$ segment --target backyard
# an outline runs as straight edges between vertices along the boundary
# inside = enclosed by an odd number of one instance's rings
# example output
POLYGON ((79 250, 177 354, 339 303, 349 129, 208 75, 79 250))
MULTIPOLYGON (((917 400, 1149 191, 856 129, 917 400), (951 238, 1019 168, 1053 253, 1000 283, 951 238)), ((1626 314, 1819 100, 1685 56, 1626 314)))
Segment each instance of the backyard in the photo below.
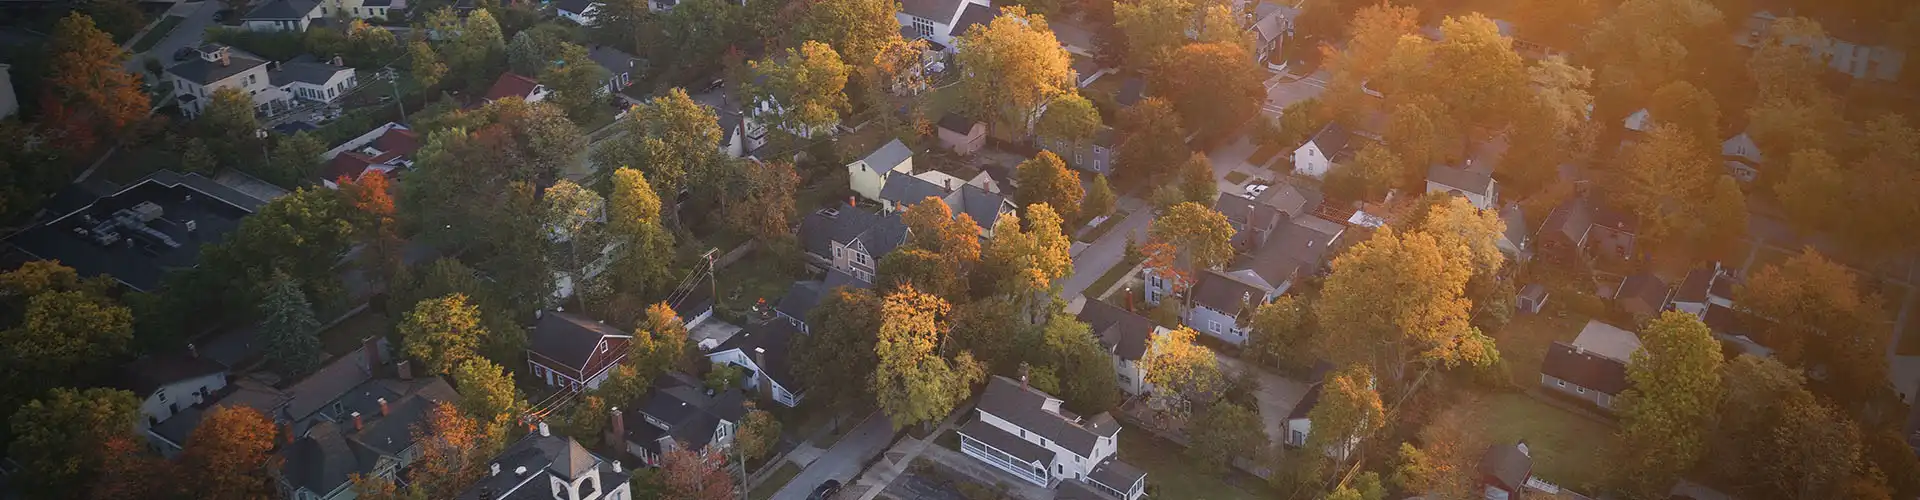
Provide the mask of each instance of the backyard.
POLYGON ((1146 432, 1123 426, 1121 431, 1119 453, 1120 460, 1147 472, 1149 494, 1154 498, 1207 500, 1260 499, 1272 496, 1262 479, 1236 471, 1229 476, 1234 484, 1212 472, 1203 470, 1185 456, 1180 446, 1165 441, 1146 432))
POLYGON ((1538 314, 1516 314, 1506 326, 1494 335, 1497 347, 1512 382, 1525 389, 1539 383, 1539 372, 1549 346, 1556 341, 1572 342, 1589 319, 1571 309, 1564 301, 1556 303, 1550 296, 1546 307, 1538 314))
POLYGON ((1593 492, 1602 481, 1606 470, 1601 459, 1601 450, 1610 440, 1615 431, 1611 426, 1582 415, 1576 414, 1520 393, 1507 392, 1487 395, 1473 395, 1460 402, 1459 407, 1475 415, 1469 421, 1483 422, 1485 435, 1489 443, 1505 443, 1526 440, 1533 462, 1533 473, 1541 480, 1582 491, 1593 492))

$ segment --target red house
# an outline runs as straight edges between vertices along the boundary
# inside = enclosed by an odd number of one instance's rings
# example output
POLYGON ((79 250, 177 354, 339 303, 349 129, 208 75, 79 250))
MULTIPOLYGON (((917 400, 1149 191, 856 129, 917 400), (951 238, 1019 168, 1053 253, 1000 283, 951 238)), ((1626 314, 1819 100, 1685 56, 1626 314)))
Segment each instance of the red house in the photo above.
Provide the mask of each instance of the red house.
POLYGON ((564 312, 544 312, 528 335, 527 359, 533 375, 550 386, 576 390, 596 388, 607 379, 612 369, 624 359, 632 338, 628 333, 588 318, 564 312))

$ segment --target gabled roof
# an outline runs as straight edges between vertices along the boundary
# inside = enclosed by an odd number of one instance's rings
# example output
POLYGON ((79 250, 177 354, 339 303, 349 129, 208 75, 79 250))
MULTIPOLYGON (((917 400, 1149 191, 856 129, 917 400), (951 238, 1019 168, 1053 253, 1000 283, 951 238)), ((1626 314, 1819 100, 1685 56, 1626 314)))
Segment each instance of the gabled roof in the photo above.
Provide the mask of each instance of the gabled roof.
POLYGON ((1306 419, 1312 410, 1317 406, 1322 390, 1322 382, 1316 381, 1309 386, 1308 390, 1290 411, 1288 415, 1288 420, 1293 420, 1306 419))
POLYGON ((1328 249, 1344 230, 1344 225, 1312 216, 1303 216, 1290 219, 1278 225, 1260 248, 1256 249, 1252 255, 1238 259, 1228 266, 1230 274, 1258 279, 1265 290, 1273 292, 1296 276, 1316 274, 1324 262, 1328 249))
POLYGON ((964 135, 969 134, 976 122, 954 113, 947 113, 941 117, 937 124, 941 129, 964 135))
POLYGON ((887 172, 912 158, 912 151, 901 140, 893 139, 861 159, 870 168, 877 172, 887 172))
POLYGON ((146 397, 161 387, 181 381, 228 372, 226 366, 213 360, 184 352, 171 352, 169 353, 145 356, 123 366, 119 380, 115 385, 129 390, 137 397, 146 397))
POLYGON ((1503 236, 1506 240, 1524 252, 1529 249, 1524 248, 1529 230, 1523 208, 1517 203, 1512 203, 1500 212, 1500 216, 1506 227, 1503 236))
POLYGON ((1002 376, 993 376, 982 393, 977 407, 981 412, 991 414, 1021 428, 1057 443, 1062 447, 1085 457, 1090 457, 1099 438, 1116 436, 1120 428, 1110 418, 1099 415, 1078 422, 1055 411, 1050 411, 1048 407, 1058 408, 1060 401, 1056 398, 1002 376))
POLYGON ((859 240, 875 258, 882 256, 905 242, 906 227, 897 214, 879 214, 849 205, 837 206, 838 214, 831 217, 818 212, 809 214, 803 218, 798 232, 806 251, 823 257, 831 255, 832 242, 848 243, 859 240))
POLYGON ((961 184, 957 191, 946 196, 943 200, 956 215, 964 213, 970 216, 979 227, 989 230, 998 221, 1001 214, 1014 209, 1006 196, 988 191, 972 184, 961 184))
POLYGON ((1344 150, 1351 139, 1351 134, 1345 127, 1336 122, 1330 122, 1312 136, 1308 142, 1317 146, 1321 151, 1323 155, 1331 159, 1344 150))
POLYGON ((339 74, 345 72, 353 72, 354 68, 347 66, 335 66, 326 62, 319 61, 310 55, 302 55, 281 63, 269 72, 270 83, 275 86, 283 86, 295 82, 311 84, 317 86, 325 84, 339 74))
POLYGON ((775 305, 776 311, 789 317, 805 321, 809 312, 827 295, 828 291, 823 281, 798 281, 793 283, 775 305))
POLYGON ((1627 277, 1619 286, 1613 298, 1630 312, 1637 314, 1656 314, 1665 306, 1669 292, 1669 286, 1662 280, 1651 273, 1641 273, 1627 277))
POLYGON ((1087 300, 1076 319, 1088 324, 1091 332, 1099 338, 1103 346, 1122 360, 1135 361, 1142 359, 1154 333, 1156 326, 1151 320, 1104 301, 1096 300, 1087 300))
POLYGON ((1521 444, 1497 444, 1489 447, 1483 455, 1478 467, 1482 475, 1497 481, 1499 486, 1511 492, 1519 492, 1531 473, 1532 460, 1521 444))
POLYGON ((552 311, 543 313, 533 329, 528 332, 528 351, 545 357, 575 370, 584 369, 600 343, 614 339, 630 339, 631 334, 592 319, 566 312, 552 311))
POLYGON ((510 72, 504 72, 484 95, 485 100, 489 101, 513 97, 525 98, 530 96, 537 90, 538 82, 530 78, 510 72))
POLYGON ((985 26, 997 15, 997 9, 991 6, 968 2, 952 26, 950 35, 956 37, 966 34, 971 27, 976 25, 985 26))
POLYGON ((1145 96, 1147 83, 1144 78, 1138 76, 1134 76, 1123 80, 1114 101, 1122 106, 1131 106, 1143 100, 1145 96))
POLYGON ((589 59, 613 74, 617 74, 631 72, 634 67, 634 61, 639 58, 609 45, 596 45, 589 52, 589 59))
POLYGON ((1238 316, 1242 309, 1247 307, 1249 300, 1257 301, 1264 298, 1266 291, 1258 287, 1210 270, 1202 273, 1191 290, 1194 305, 1206 307, 1230 316, 1238 316))
POLYGON ((1587 351, 1563 342, 1556 342, 1549 347, 1541 368, 1541 373, 1590 390, 1595 390, 1611 395, 1617 395, 1629 387, 1627 376, 1626 364, 1620 361, 1587 351))
POLYGON ((1430 166, 1427 176, 1428 181, 1463 192, 1483 196, 1488 194, 1493 181, 1489 175, 1479 172, 1438 164, 1430 166))
POLYGON ((228 48, 228 64, 224 65, 214 61, 209 61, 196 57, 169 67, 166 71, 178 77, 204 86, 213 84, 233 77, 257 67, 265 65, 267 61, 237 49, 228 48))
POLYGON ((311 0, 272 0, 255 8, 242 17, 243 20, 251 21, 256 20, 291 20, 304 18, 309 14, 313 12, 318 3, 311 0))
POLYGON ((1702 303, 1706 302, 1717 271, 1710 268, 1697 268, 1690 270, 1677 290, 1673 298, 1674 302, 1685 302, 1702 303))
POLYGON ((458 403, 460 396, 442 379, 436 376, 408 381, 390 379, 376 380, 355 388, 353 397, 342 398, 341 404, 350 412, 360 412, 361 428, 355 429, 350 421, 334 422, 322 419, 291 445, 283 470, 291 483, 323 495, 345 483, 351 474, 367 474, 373 472, 383 457, 397 457, 413 443, 413 427, 427 418, 433 407, 443 403, 458 403), (381 414, 378 399, 387 399, 388 412, 381 414))
POLYGON ((798 331, 789 323, 782 321, 771 321, 758 324, 751 324, 710 351, 709 356, 737 349, 749 359, 754 359, 767 376, 783 387, 794 393, 801 393, 800 381, 794 376, 789 347, 798 331))
POLYGON ((956 13, 962 6, 965 0, 906 0, 901 3, 901 12, 917 17, 931 20, 937 23, 946 23, 953 19, 956 13))
POLYGON ((374 165, 403 164, 409 162, 409 158, 422 146, 419 136, 412 131, 401 126, 393 126, 367 146, 378 151, 378 155, 370 155, 360 150, 351 150, 343 151, 328 162, 324 180, 333 180, 343 176, 350 178, 357 178, 368 168, 374 165))
POLYGON ((880 193, 880 197, 896 204, 915 205, 929 197, 944 198, 950 191, 945 187, 917 176, 901 174, 887 176, 880 193))
POLYGON ((624 419, 628 441, 646 446, 665 436, 671 436, 687 444, 704 445, 709 442, 718 422, 723 420, 738 423, 746 412, 744 405, 746 397, 737 389, 715 392, 709 391, 702 382, 689 375, 676 371, 671 371, 654 379, 652 389, 639 401, 619 406, 628 413, 624 419), (668 428, 663 431, 647 421, 646 416, 667 424, 668 428))
POLYGON ((567 481, 598 473, 600 486, 608 491, 631 480, 630 472, 616 469, 606 459, 589 452, 573 438, 553 433, 544 437, 537 432, 526 435, 489 460, 488 465, 498 464, 500 473, 484 475, 454 498, 458 500, 478 500, 483 497, 499 500, 517 500, 529 498, 552 498, 547 474, 567 481), (514 472, 523 468, 528 472, 524 477, 514 472))
POLYGON ((1120 461, 1115 457, 1110 456, 1095 466, 1093 470, 1088 473, 1087 478, 1098 483, 1122 492, 1128 492, 1133 484, 1145 477, 1146 473, 1142 470, 1120 461))

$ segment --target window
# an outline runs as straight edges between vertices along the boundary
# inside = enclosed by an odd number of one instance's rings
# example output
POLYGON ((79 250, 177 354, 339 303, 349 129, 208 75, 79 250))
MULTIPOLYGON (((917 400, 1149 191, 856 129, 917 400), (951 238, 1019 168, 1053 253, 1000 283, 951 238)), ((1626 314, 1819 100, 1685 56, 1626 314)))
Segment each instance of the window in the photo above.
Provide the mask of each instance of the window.
POLYGON ((1557 385, 1562 388, 1566 387, 1566 384, 1564 380, 1556 380, 1557 385))
POLYGON ((1056 474, 1064 475, 1064 464, 1060 464, 1056 465, 1056 470, 1057 470, 1056 474))
POLYGON ((913 31, 923 38, 930 38, 934 36, 934 25, 932 21, 927 19, 921 18, 916 16, 912 18, 913 31))
POLYGON ((1132 384, 1132 380, 1130 376, 1121 373, 1118 377, 1119 381, 1123 384, 1132 384))
POLYGON ((1023 428, 1018 431, 1019 437, 1020 437, 1024 439, 1026 437, 1026 433, 1023 428))
POLYGON ((1290 432, 1289 441, 1296 445, 1304 443, 1305 439, 1305 433, 1301 431, 1296 430, 1290 432))
POLYGON ((1576 387, 1576 392, 1580 394, 1584 394, 1588 391, 1583 387, 1576 387))
POLYGON ((165 403, 168 399, 165 391, 161 390, 156 392, 157 397, 159 402, 165 403))
POLYGON ((1217 334, 1221 332, 1220 324, 1216 321, 1212 320, 1208 320, 1208 330, 1212 333, 1217 334))
POLYGON ((1040 438, 1040 444, 1044 447, 1049 445, 1048 439, 1044 438, 1040 438))

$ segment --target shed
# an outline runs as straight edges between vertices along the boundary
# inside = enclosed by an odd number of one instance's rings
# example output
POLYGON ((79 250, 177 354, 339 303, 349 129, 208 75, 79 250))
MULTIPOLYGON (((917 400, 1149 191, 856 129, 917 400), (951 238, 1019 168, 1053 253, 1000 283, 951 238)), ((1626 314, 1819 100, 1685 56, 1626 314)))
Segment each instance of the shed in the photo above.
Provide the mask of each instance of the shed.
POLYGON ((969 119, 953 113, 947 113, 938 122, 938 134, 942 147, 948 148, 960 155, 970 155, 982 148, 986 137, 986 125, 982 122, 969 119))

